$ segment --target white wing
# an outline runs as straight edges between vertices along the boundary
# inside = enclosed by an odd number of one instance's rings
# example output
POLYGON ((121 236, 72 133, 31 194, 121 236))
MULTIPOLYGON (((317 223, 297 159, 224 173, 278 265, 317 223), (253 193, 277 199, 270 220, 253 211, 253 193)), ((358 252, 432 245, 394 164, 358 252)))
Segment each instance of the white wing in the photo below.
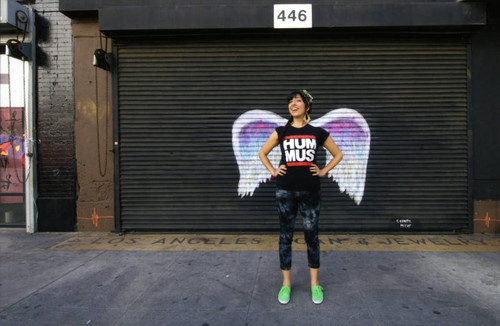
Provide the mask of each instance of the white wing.
MULTIPOLYGON (((364 193, 367 165, 370 148, 370 130, 368 124, 361 114, 352 109, 344 108, 331 111, 320 118, 311 122, 311 125, 321 127, 328 131, 333 140, 339 147, 343 154, 343 160, 332 170, 327 175, 337 182, 341 192, 345 192, 355 201, 358 206, 361 203, 364 193)), ((334 157, 327 150, 327 163, 334 157)))
MULTIPOLYGON (((258 153, 260 149, 275 129, 277 127, 285 124, 287 120, 272 112, 261 110, 251 110, 243 114, 233 123, 232 132, 232 139, 233 149, 239 169, 240 177, 238 187, 238 194, 242 197, 249 195, 251 197, 260 183, 267 182, 272 177, 269 172, 263 165, 258 157, 258 153)), ((273 165, 273 166, 278 167, 281 157, 281 152, 278 145, 269 153, 268 157, 273 165)))

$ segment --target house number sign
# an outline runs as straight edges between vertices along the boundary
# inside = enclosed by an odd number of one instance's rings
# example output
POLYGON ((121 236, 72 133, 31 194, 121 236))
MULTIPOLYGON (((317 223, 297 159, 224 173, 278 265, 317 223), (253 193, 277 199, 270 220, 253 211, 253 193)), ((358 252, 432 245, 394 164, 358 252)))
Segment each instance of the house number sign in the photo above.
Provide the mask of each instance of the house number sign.
POLYGON ((274 4, 274 28, 312 28, 312 4, 274 4))

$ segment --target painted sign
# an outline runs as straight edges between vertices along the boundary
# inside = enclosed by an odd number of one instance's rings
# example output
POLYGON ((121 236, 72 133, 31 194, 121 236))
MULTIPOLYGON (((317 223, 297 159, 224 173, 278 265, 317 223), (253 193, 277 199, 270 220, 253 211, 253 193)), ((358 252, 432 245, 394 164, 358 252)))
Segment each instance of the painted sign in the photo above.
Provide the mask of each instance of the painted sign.
MULTIPOLYGON (((50 249, 68 250, 122 250, 145 251, 278 251, 278 235, 274 234, 237 235, 233 234, 173 234, 163 235, 141 234, 130 234, 120 235, 116 234, 90 233, 69 238, 50 249)), ((322 251, 415 251, 424 252, 441 251, 445 252, 468 251, 493 252, 500 250, 500 239, 494 236, 482 235, 367 235, 330 234, 320 234, 319 239, 322 251)), ((307 248, 303 236, 299 235, 293 238, 294 251, 305 251, 307 248)))

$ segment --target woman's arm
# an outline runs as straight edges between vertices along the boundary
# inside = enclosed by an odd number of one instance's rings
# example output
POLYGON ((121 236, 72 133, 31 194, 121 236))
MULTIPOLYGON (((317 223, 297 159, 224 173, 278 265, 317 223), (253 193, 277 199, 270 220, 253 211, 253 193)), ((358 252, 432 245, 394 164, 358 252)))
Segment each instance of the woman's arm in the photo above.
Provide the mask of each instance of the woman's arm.
POLYGON ((341 151, 330 136, 328 136, 323 145, 328 151, 332 154, 333 158, 323 169, 319 169, 318 165, 313 165, 310 169, 314 176, 318 176, 320 177, 324 176, 337 165, 339 164, 343 157, 343 155, 341 151))
POLYGON ((278 175, 282 175, 286 174, 286 165, 282 165, 277 169, 275 169, 267 156, 275 146, 279 145, 279 140, 278 135, 275 130, 270 136, 266 142, 259 151, 259 158, 263 164, 271 174, 275 177, 278 175))

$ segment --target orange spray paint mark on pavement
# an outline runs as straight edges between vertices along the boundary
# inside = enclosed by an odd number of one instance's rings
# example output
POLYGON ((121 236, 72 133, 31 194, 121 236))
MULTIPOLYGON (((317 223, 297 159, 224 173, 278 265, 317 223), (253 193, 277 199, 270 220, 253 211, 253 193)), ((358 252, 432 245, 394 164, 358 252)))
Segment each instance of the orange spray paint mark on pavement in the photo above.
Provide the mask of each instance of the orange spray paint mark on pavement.
POLYGON ((99 216, 96 211, 96 208, 93 208, 93 210, 92 214, 90 218, 82 217, 78 217, 79 220, 91 220, 93 225, 96 227, 98 227, 99 221, 101 219, 112 219, 115 217, 113 216, 99 216))

